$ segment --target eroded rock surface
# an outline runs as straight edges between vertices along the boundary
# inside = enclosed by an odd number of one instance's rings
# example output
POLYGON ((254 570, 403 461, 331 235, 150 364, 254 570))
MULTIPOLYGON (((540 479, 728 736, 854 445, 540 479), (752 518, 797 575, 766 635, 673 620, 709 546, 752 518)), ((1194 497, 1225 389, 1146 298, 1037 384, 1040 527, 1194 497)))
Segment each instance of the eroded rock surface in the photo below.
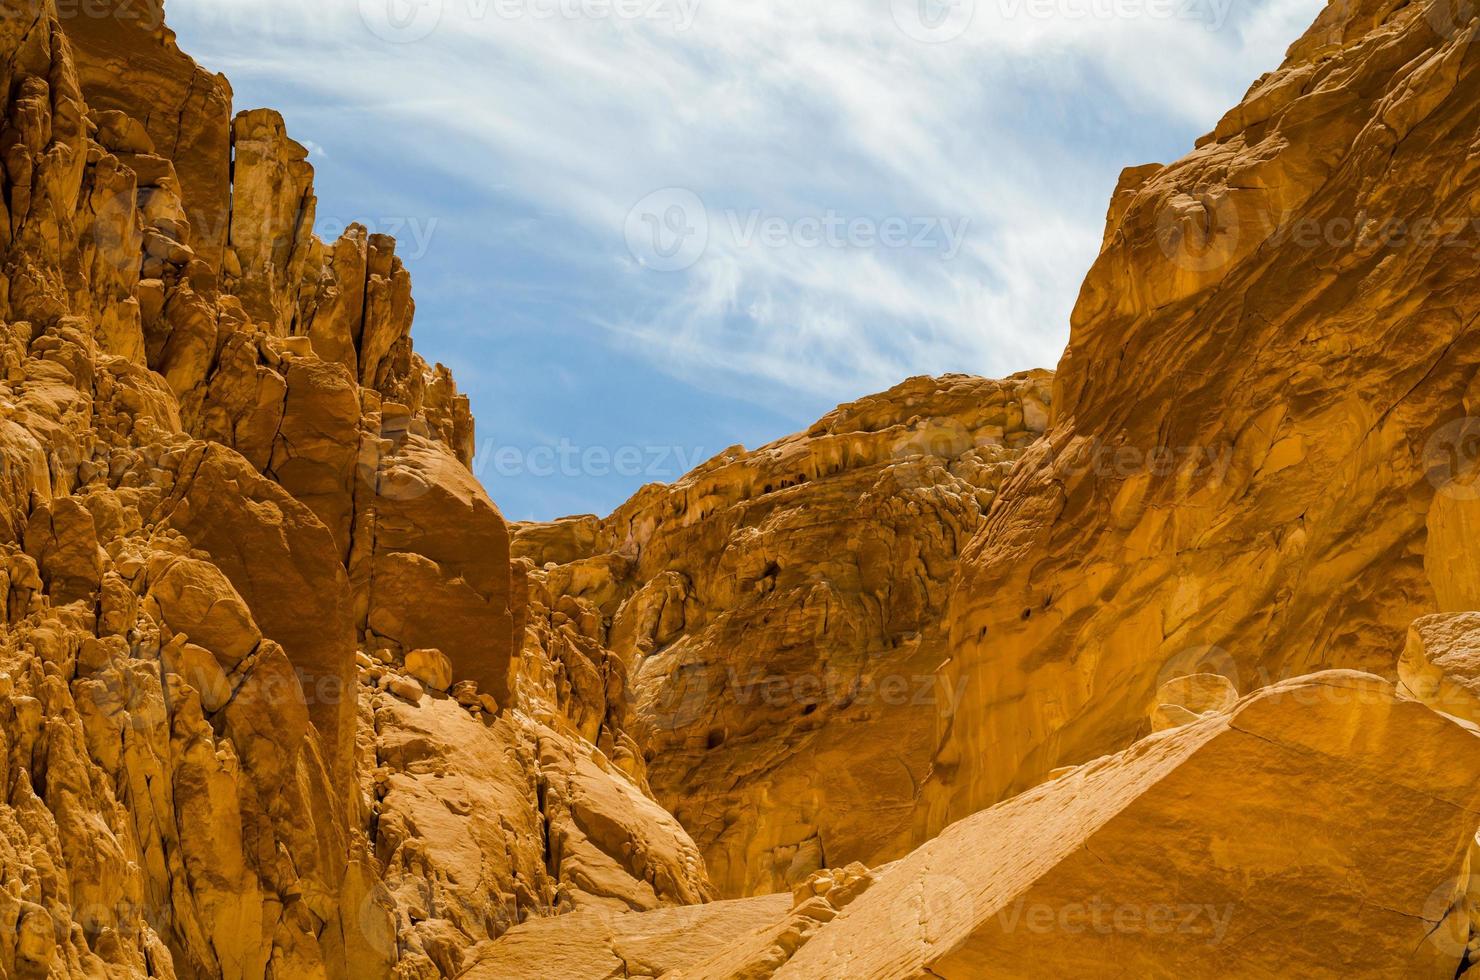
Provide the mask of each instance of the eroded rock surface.
MULTIPOLYGON (((1453 976, 1465 953, 1469 927, 1464 899, 1472 878, 1469 858, 1480 808, 1480 732, 1398 696, 1392 684, 1372 675, 1335 670, 1279 684, 1244 700, 1234 712, 1155 736, 957 824, 901 862, 880 872, 872 886, 819 929, 765 977, 966 978, 1039 976, 1453 976), (1426 828, 1423 841, 1406 837, 1414 825, 1426 828)), ((732 974, 680 968, 671 980, 732 974)))
POLYGON ((1047 422, 1050 374, 1035 371, 998 382, 961 376, 913 379, 888 392, 841 407, 805 432, 751 452, 732 448, 669 487, 649 486, 603 522, 590 517, 515 528, 514 554, 525 563, 530 604, 520 691, 532 702, 544 704, 651 787, 702 846, 716 886, 729 897, 789 890, 819 868, 898 858, 920 841, 911 836, 920 786, 928 776, 938 725, 949 724, 958 690, 943 686, 936 670, 945 656, 942 616, 960 551, 976 531, 1013 463, 1047 422))
POLYGON ((1438 614, 1420 619, 1411 625, 1398 669, 1400 684, 1406 693, 1441 711, 1480 725, 1480 613, 1438 614))
POLYGON ((507 526, 471 474, 472 418, 449 373, 414 353, 409 277, 389 240, 354 225, 331 247, 313 237, 312 167, 270 109, 232 115, 230 87, 180 53, 156 3, 65 4, 36 0, 0 17, 0 167, 0 452, 0 977, 360 978, 457 976, 470 950, 528 919, 586 907, 648 910, 712 897, 699 851, 678 824, 594 747, 538 725, 512 705, 513 600, 507 526))
POLYGON ((534 920, 511 931, 503 939, 480 949, 465 976, 470 980, 505 980, 512 977, 540 977, 552 980, 624 980, 667 976, 708 960, 715 950, 746 939, 752 933, 771 929, 786 918, 790 902, 787 896, 775 895, 642 913, 581 912, 558 919, 534 920))
POLYGON ((158 0, 16 0, 0 18, 0 625, 0 977, 252 980, 1085 976, 1474 976, 1480 948, 1480 733, 1476 454, 1475 228, 1442 224, 1480 203, 1480 23, 1464 5, 1368 0, 1333 5, 1186 160, 1123 175, 1058 375, 920 378, 840 408, 805 432, 753 451, 727 450, 671 487, 647 487, 614 514, 509 528, 472 473, 473 418, 449 371, 415 352, 410 275, 390 239, 353 224, 332 244, 314 237, 313 167, 272 110, 234 111, 230 86, 179 51, 158 0))
POLYGON ((949 612, 949 678, 965 685, 961 710, 942 738, 925 818, 927 832, 1032 786, 1054 770, 1124 746, 1146 732, 1160 685, 1183 673, 1221 673, 1241 692, 1330 666, 1394 675, 1391 652, 1420 615, 1476 609, 1472 430, 1480 356, 1480 298, 1470 275, 1480 239, 1470 218, 1480 194, 1475 134, 1480 114, 1480 22, 1453 4, 1357 0, 1328 6, 1313 27, 1187 157, 1173 164, 1127 170, 1112 203, 1102 250, 1074 311, 1070 345, 1056 375, 1048 436, 1030 449, 961 562, 962 576, 949 612))

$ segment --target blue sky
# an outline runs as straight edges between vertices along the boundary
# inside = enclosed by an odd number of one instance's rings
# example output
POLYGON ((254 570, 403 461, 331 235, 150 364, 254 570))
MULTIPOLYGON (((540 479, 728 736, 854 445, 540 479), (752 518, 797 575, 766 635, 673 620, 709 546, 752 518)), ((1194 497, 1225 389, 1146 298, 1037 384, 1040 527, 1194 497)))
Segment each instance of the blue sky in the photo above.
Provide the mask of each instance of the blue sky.
POLYGON ((994 376, 1057 363, 1078 286, 1098 247, 1109 194, 1122 167, 1181 157, 1283 52, 1321 8, 1315 0, 501 0, 169 0, 169 17, 184 50, 232 79, 238 108, 278 108, 316 166, 320 235, 331 240, 352 220, 396 236, 415 281, 417 350, 452 367, 478 415, 478 475, 511 520, 609 512, 645 482, 668 481, 730 445, 756 446, 807 426, 834 406, 916 374, 956 371, 994 376))

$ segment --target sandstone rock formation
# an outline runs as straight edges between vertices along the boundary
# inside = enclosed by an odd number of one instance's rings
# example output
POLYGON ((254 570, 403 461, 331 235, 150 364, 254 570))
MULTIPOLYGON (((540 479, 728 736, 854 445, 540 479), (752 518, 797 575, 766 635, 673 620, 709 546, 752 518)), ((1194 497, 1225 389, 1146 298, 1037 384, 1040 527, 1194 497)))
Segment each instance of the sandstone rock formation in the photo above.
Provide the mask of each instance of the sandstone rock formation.
POLYGON ((922 820, 926 834, 1038 783, 1050 772, 1129 744, 1145 731, 1161 684, 1184 673, 1221 673, 1241 692, 1329 666, 1393 674, 1392 654, 1416 617, 1480 607, 1472 537, 1476 376, 1480 367, 1479 298, 1468 272, 1480 239, 1470 217, 1480 196, 1480 160, 1473 148, 1480 106, 1480 53, 1472 9, 1451 4, 1356 0, 1329 5, 1287 57, 1180 162, 1125 171, 1111 206, 1103 247, 1074 311, 1070 346, 1055 378, 1051 427, 1026 454, 961 563, 962 575, 949 613, 951 680, 965 684, 962 705, 943 737, 922 820))
POLYGON ((960 551, 973 536, 1016 457, 1044 430, 1050 397, 1048 372, 1032 372, 999 382, 964 377, 920 378, 841 408, 803 433, 751 452, 732 448, 669 487, 649 486, 604 522, 589 517, 515 528, 513 553, 524 564, 529 602, 520 694, 570 715, 578 731, 648 783, 702 846, 715 886, 730 897, 789 890, 819 868, 899 858, 920 841, 911 836, 919 787, 928 776, 938 723, 950 720, 957 691, 940 685, 937 669, 944 657, 942 615, 960 551))
POLYGON ((180 52, 157 0, 15 0, 0 23, 0 633, 0 978, 252 980, 1083 976, 1475 976, 1480 962, 1480 570, 1470 543, 1479 525, 1475 225, 1446 223, 1480 203, 1480 18, 1447 0, 1336 2, 1184 161, 1124 173, 1059 373, 913 379, 758 450, 729 449, 670 487, 646 487, 613 515, 508 527, 473 472, 473 419, 450 373, 415 352, 410 275, 390 239, 353 224, 332 244, 314 237, 313 167, 272 110, 234 111, 231 87, 180 52))
POLYGON ((651 976, 674 980, 838 977, 1209 976, 1453 976, 1469 954, 1476 882, 1472 869, 1475 829, 1480 823, 1480 731, 1402 696, 1388 680, 1354 671, 1330 671, 1274 685, 1189 726, 1147 737, 1128 750, 1092 762, 957 824, 899 862, 877 869, 821 872, 789 898, 773 896, 718 903, 699 910, 576 916, 524 925, 482 950, 471 976, 538 975, 553 978, 651 976), (677 941, 675 922, 692 923, 713 940, 708 951, 677 941), (1409 829, 1419 825, 1426 836, 1404 842, 1409 829))
POLYGON ((1445 713, 1480 725, 1480 613, 1439 614, 1422 618, 1411 625, 1398 669, 1399 681, 1407 694, 1445 713))
MULTIPOLYGON (((1201 976, 1453 976, 1464 956, 1469 924, 1460 900, 1469 886, 1470 855, 1480 811, 1480 732, 1397 696, 1391 684, 1371 675, 1336 670, 1276 685, 1241 702, 1236 710, 1144 741, 965 820, 879 875, 870 888, 821 927, 773 973, 778 978, 846 977, 1201 976), (1405 827, 1425 826, 1423 842, 1404 847, 1405 827)), ((671 974, 688 979, 733 976, 717 963, 671 974)))
POLYGON ((434 694, 413 691, 414 701, 385 685, 373 667, 365 673, 368 695, 361 698, 361 772, 366 806, 376 814, 375 857, 402 917, 401 929, 414 935, 443 976, 461 976, 473 948, 528 919, 556 911, 595 909, 623 911, 702 903, 712 896, 697 849, 671 817, 590 749, 515 714, 493 717, 434 694))
POLYGON ((750 933, 772 927, 787 916, 791 901, 785 895, 620 915, 607 912, 582 912, 555 919, 534 920, 511 931, 501 941, 482 947, 465 975, 470 980, 505 980, 512 977, 580 978, 584 980, 668 976, 702 962, 712 955, 716 947, 725 948, 748 937, 750 933))
POLYGON ((0 839, 0 977, 454 977, 472 948, 527 918, 591 906, 648 910, 712 897, 698 850, 676 821, 597 751, 509 710, 515 644, 508 528, 470 472, 473 422, 447 370, 428 366, 412 349, 410 282, 391 241, 353 225, 332 248, 313 238, 312 168, 272 111, 232 114, 230 87, 179 52, 155 5, 116 0, 87 9, 40 0, 0 18, 4 213, 0 258, 0 839))

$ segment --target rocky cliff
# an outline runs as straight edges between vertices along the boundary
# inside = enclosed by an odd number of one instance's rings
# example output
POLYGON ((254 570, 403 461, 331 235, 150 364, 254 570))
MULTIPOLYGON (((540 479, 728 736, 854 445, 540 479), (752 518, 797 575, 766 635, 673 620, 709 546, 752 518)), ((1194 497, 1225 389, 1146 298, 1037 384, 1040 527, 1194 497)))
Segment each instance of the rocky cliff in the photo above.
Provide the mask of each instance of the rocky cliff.
POLYGON ((736 446, 670 487, 650 486, 604 521, 587 518, 515 527, 513 551, 530 587, 523 690, 551 706, 573 705, 582 734, 627 766, 696 837, 719 892, 732 897, 788 890, 821 868, 897 858, 922 841, 913 836, 919 788, 929 775, 939 719, 950 715, 960 691, 944 687, 937 669, 945 657, 944 610, 960 553, 974 536, 1013 463, 1047 425, 1051 375, 1035 371, 1000 382, 963 377, 913 379, 886 393, 843 406, 808 431, 749 453, 736 446))
POLYGON ((233 112, 230 85, 196 66, 144 7, 117 3, 108 17, 46 3, 0 17, 4 88, 0 426, 0 722, 0 976, 311 977, 456 976, 466 951, 526 918, 591 906, 636 909, 703 902, 713 894, 696 847, 675 820, 592 746, 514 711, 515 608, 507 525, 470 472, 473 420, 449 373, 413 352, 410 282, 390 240, 353 225, 332 245, 314 238, 313 170, 272 111, 233 112))
POLYGON ((509 527, 471 471, 474 421, 449 372, 415 353, 410 279, 390 239, 351 225, 333 244, 314 237, 313 167, 271 110, 236 111, 230 86, 180 52, 157 3, 15 0, 0 21, 0 658, 0 976, 20 978, 658 978, 1093 976, 1458 976, 1480 946, 1473 860, 1480 805, 1480 580, 1475 561, 1476 227, 1480 190, 1480 20, 1446 0, 1337 2, 1183 161, 1125 172, 1057 374, 912 379, 759 450, 730 449, 671 486, 646 487, 613 515, 509 527))
POLYGON ((1074 311, 1070 345, 1056 376, 1051 431, 1025 457, 968 553, 949 619, 952 676, 967 681, 959 718, 942 745, 930 830, 1035 784, 1056 767, 1083 762, 1136 739, 1162 682, 1196 670, 1221 674, 1241 693, 1326 667, 1356 668, 1390 675, 1409 623, 1424 614, 1474 609, 1480 602, 1472 534, 1480 498, 1472 491, 1480 301, 1470 277, 1479 248, 1480 161, 1474 140, 1480 118, 1480 51, 1467 7, 1361 1, 1334 5, 1181 162, 1126 170, 1112 202, 1104 242, 1074 311))

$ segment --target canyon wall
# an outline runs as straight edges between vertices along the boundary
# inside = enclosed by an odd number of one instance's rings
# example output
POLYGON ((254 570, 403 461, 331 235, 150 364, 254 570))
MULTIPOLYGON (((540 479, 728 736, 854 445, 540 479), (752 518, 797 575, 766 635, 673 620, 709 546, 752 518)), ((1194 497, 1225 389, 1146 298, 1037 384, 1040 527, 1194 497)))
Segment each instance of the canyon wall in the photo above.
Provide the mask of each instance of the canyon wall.
POLYGON ((923 821, 930 831, 1143 735, 1160 684, 1189 672, 1221 673, 1241 693, 1312 671, 1339 666, 1393 675, 1394 653, 1415 617, 1480 606, 1472 536, 1477 496, 1472 490, 1480 297, 1472 282, 1480 232, 1473 218, 1480 203, 1480 53, 1474 20, 1453 5, 1358 0, 1329 5, 1311 29, 1184 160, 1125 171, 1112 201, 1102 252, 1088 275, 1073 316, 1071 341, 1055 379, 1051 430, 1027 452, 967 553, 949 617, 951 677, 964 683, 963 705, 942 743, 923 821))
POLYGON ((624 760, 695 837, 721 894, 732 897, 788 890, 821 868, 893 860, 921 842, 913 830, 920 787, 929 775, 938 728, 952 717, 960 691, 944 686, 937 669, 945 658, 944 610, 960 553, 979 528, 1012 464, 1047 425, 1051 374, 1038 370, 998 382, 958 376, 912 379, 887 392, 843 406, 802 433, 750 452, 732 448, 671 486, 649 486, 603 522, 590 517, 514 528, 514 551, 530 583, 524 688, 551 705, 580 704, 582 735, 624 760))
POLYGON ((428 365, 412 349, 410 279, 390 239, 351 225, 332 245, 314 237, 313 167, 271 110, 233 113, 230 86, 180 53, 155 4, 56 5, 46 0, 0 18, 3 92, 0 303, 0 613, 0 976, 308 977, 457 976, 466 952, 524 919, 590 906, 629 909, 702 902, 712 895, 698 850, 675 820, 591 746, 514 712, 515 610, 508 527, 471 472, 473 420, 447 369, 428 365))
POLYGON ((564 978, 976 977, 1038 975, 1471 976, 1480 922, 1474 845, 1480 817, 1480 573, 1469 544, 1476 508, 1476 207, 1480 202, 1480 21, 1447 0, 1336 2, 1184 161, 1125 172, 1057 374, 920 378, 840 407, 806 431, 752 451, 730 448, 671 486, 647 486, 612 515, 508 526, 473 473, 474 420, 449 371, 415 352, 410 276, 390 239, 353 224, 331 243, 317 238, 312 164, 272 110, 237 111, 229 84, 179 51, 158 2, 16 0, 0 22, 0 618, 0 976, 20 978, 564 978))

